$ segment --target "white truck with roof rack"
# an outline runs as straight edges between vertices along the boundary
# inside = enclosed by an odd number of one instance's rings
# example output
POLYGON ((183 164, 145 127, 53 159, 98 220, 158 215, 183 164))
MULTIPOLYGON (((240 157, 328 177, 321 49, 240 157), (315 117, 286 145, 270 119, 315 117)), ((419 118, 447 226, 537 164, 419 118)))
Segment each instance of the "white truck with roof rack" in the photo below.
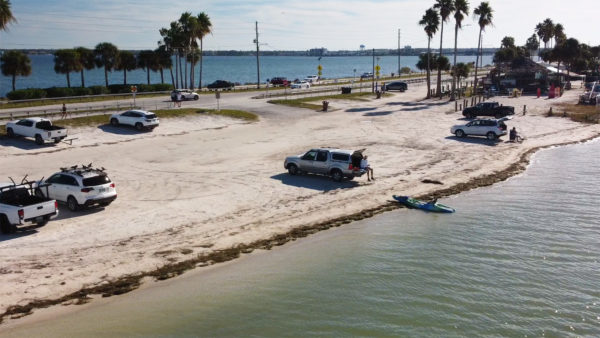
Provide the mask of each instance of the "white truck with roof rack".
POLYGON ((40 188, 35 190, 36 196, 52 198, 60 202, 65 203, 71 211, 75 211, 85 207, 98 206, 105 207, 112 203, 117 197, 115 183, 111 181, 105 172, 105 168, 93 168, 91 163, 89 164, 80 166, 76 165, 68 168, 61 168, 61 171, 54 174, 44 181, 38 182, 40 188), (40 187, 46 187, 44 190, 40 187))
POLYGON ((38 117, 32 117, 6 123, 6 132, 8 137, 10 138, 18 136, 34 138, 37 145, 41 145, 48 141, 53 141, 55 144, 67 137, 67 129, 53 125, 51 121, 47 119, 38 117))
POLYGON ((39 185, 35 182, 28 181, 24 178, 21 182, 17 184, 11 178, 11 183, 0 183, 0 232, 7 234, 14 233, 19 225, 24 225, 30 223, 42 226, 46 224, 50 219, 58 214, 58 210, 57 201, 39 196, 34 195, 34 186, 38 189, 42 190, 47 187, 44 185, 39 185))

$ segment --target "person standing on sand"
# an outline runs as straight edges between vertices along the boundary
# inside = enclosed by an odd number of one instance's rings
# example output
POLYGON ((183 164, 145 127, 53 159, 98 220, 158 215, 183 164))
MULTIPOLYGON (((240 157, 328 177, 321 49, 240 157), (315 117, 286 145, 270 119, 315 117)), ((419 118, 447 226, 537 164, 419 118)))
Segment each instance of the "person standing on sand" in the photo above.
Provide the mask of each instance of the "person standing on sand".
POLYGON ((67 109, 65 103, 62 104, 61 115, 61 119, 65 119, 67 115, 67 109))
POLYGON ((365 155, 361 161, 360 168, 365 170, 367 174, 368 181, 374 180, 373 174, 373 170, 370 166, 367 159, 369 157, 365 155), (370 174, 370 179, 369 176, 369 172, 370 174))

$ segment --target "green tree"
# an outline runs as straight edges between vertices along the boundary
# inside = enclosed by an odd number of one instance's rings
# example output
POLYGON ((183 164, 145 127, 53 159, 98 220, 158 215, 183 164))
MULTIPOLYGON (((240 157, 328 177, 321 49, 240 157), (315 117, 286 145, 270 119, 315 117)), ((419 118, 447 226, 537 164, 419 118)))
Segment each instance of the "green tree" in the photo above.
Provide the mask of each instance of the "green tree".
POLYGON ((94 50, 96 65, 99 67, 104 67, 105 83, 106 87, 108 87, 108 72, 113 70, 119 63, 119 53, 118 48, 114 45, 108 42, 98 43, 94 50))
POLYGON ((536 35, 534 32, 531 37, 527 39, 525 46, 525 47, 528 51, 528 55, 530 55, 531 57, 532 52, 537 51, 540 45, 536 35))
POLYGON ((54 54, 54 69, 56 73, 66 74, 68 88, 72 87, 71 86, 70 81, 70 73, 73 72, 80 71, 82 67, 79 61, 77 53, 74 49, 58 49, 54 54))
POLYGON ((175 84, 172 69, 173 61, 172 63, 171 53, 168 52, 165 45, 161 45, 154 51, 157 57, 158 69, 160 73, 161 79, 161 83, 164 84, 164 69, 169 69, 173 85, 175 88, 175 84))
POLYGON ((182 74, 182 81, 183 87, 188 88, 187 64, 187 56, 192 47, 195 42, 194 33, 195 28, 197 25, 197 21, 195 17, 189 12, 185 12, 180 15, 179 22, 181 28, 181 32, 183 40, 183 51, 182 55, 185 61, 184 63, 185 71, 183 76, 182 74))
POLYGON ((81 87, 85 87, 84 70, 93 70, 96 66, 94 52, 88 48, 82 47, 78 47, 74 49, 77 53, 78 61, 81 66, 80 70, 81 74, 81 87))
POLYGON ((31 62, 28 56, 20 51, 11 50, 4 53, 0 59, 1 65, 1 70, 3 75, 12 77, 12 91, 16 90, 15 86, 16 80, 16 76, 29 76, 31 73, 31 62))
POLYGON ((559 45, 558 44, 567 40, 566 34, 564 32, 564 28, 562 24, 558 23, 554 25, 553 29, 555 45, 559 45))
MULTIPOLYGON (((454 54, 453 65, 456 66, 457 62, 457 50, 458 32, 462 27, 462 22, 469 13, 469 4, 467 0, 455 0, 454 4, 455 6, 454 16, 455 20, 455 29, 454 50, 454 54)), ((456 76, 453 75, 453 78, 451 94, 451 101, 455 100, 456 80, 456 76)))
POLYGON ((431 67, 431 50, 430 46, 433 35, 437 32, 440 22, 440 17, 438 13, 434 8, 431 8, 426 10, 425 14, 419 22, 419 25, 424 26, 424 30, 428 38, 428 51, 426 56, 427 58, 427 68, 426 66, 427 74, 427 96, 428 100, 431 96, 431 81, 430 77, 431 67))
POLYGON ((548 42, 554 37, 554 23, 550 18, 546 18, 542 23, 538 23, 536 26, 535 31, 539 37, 542 42, 543 40, 544 44, 544 49, 547 49, 548 42))
POLYGON ((114 69, 119 71, 123 71, 124 80, 123 84, 127 86, 127 71, 134 71, 137 67, 137 61, 135 56, 132 52, 128 51, 118 51, 118 62, 115 66, 114 69))
POLYGON ((477 76, 478 74, 478 68, 480 53, 482 48, 481 43, 481 39, 482 33, 486 27, 492 25, 493 11, 488 2, 481 2, 479 6, 475 8, 473 14, 477 19, 479 27, 480 27, 479 34, 477 54, 475 66, 474 85, 474 89, 477 90, 478 80, 477 76))
POLYGON ((203 41, 204 37, 212 32, 212 24, 209 17, 206 13, 202 12, 197 15, 197 19, 198 27, 196 31, 196 38, 200 40, 200 46, 199 77, 198 88, 202 89, 202 81, 203 59, 203 41))
POLYGON ((0 0, 0 30, 4 31, 8 29, 8 25, 11 23, 16 23, 16 20, 12 14, 10 0, 0 0))
POLYGON ((157 56, 155 52, 151 50, 143 50, 139 52, 137 59, 139 67, 145 69, 147 73, 147 84, 150 85, 150 70, 158 69, 158 61, 157 56))
POLYGON ((181 68, 181 57, 184 46, 185 38, 184 40, 183 31, 181 26, 178 21, 174 21, 170 23, 169 28, 161 28, 159 32, 162 38, 160 44, 165 46, 166 50, 171 53, 174 53, 176 57, 175 62, 175 69, 174 86, 176 89, 184 86, 179 86, 180 74, 177 70, 181 68))
POLYGON ((515 48, 515 42, 514 38, 509 36, 505 36, 501 41, 501 48, 515 48))
MULTIPOLYGON (((444 22, 446 22, 451 14, 455 11, 455 7, 454 0, 436 0, 436 3, 434 4, 434 8, 438 9, 441 19, 440 39, 440 43, 439 56, 442 57, 443 46, 443 42, 444 22)), ((437 81, 437 85, 436 90, 437 94, 440 98, 442 97, 441 86, 441 74, 442 70, 438 68, 437 81)))
POLYGON ((191 66, 190 79, 190 83, 193 85, 195 81, 194 73, 195 65, 199 62, 200 58, 200 52, 199 48, 195 45, 187 56, 187 62, 189 62, 191 66))
POLYGON ((454 66, 452 71, 453 75, 457 78, 457 80, 459 87, 461 87, 460 82, 461 84, 461 79, 466 78, 468 77, 471 69, 470 64, 460 63, 459 63, 454 66))

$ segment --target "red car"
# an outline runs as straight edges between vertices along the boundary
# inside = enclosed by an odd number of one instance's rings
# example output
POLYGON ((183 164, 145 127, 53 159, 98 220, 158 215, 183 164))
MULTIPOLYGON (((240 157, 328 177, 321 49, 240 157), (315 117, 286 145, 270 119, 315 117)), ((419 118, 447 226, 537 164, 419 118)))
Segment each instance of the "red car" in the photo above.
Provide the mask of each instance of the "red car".
POLYGON ((289 85, 289 81, 284 77, 273 77, 270 82, 272 85, 279 86, 287 86, 289 85))

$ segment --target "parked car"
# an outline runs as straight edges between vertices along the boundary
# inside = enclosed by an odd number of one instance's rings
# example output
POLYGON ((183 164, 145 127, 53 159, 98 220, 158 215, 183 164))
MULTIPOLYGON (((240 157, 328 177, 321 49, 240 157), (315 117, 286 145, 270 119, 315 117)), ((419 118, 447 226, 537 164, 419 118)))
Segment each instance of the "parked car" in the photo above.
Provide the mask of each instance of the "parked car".
POLYGON ((407 90, 408 86, 406 82, 398 81, 392 81, 394 82, 390 82, 383 85, 382 88, 383 91, 388 91, 397 90, 403 92, 407 90))
POLYGON ((319 81, 319 76, 317 75, 309 75, 303 80, 312 84, 313 84, 319 81))
POLYGON ((111 115, 109 121, 112 126, 125 125, 135 126, 134 127, 139 130, 147 129, 151 130, 159 125, 159 120, 157 116, 153 113, 148 111, 138 110, 128 110, 128 111, 111 115))
MULTIPOLYGON (((14 182, 10 183, 0 183, 0 232, 7 234, 16 232, 18 225, 26 225, 30 223, 42 226, 46 224, 50 219, 58 214, 58 207, 56 201, 48 198, 36 196, 33 191, 33 186, 37 183, 23 180, 19 185, 14 182)), ((43 190, 46 186, 40 186, 43 190)))
POLYGON ((331 176, 334 181, 339 182, 345 177, 351 179, 362 176, 366 171, 360 168, 360 158, 357 159, 358 152, 350 150, 331 148, 316 148, 310 150, 303 154, 294 156, 287 157, 284 162, 284 167, 290 175, 295 175, 303 173, 311 173, 331 176))
POLYGON ((504 117, 510 115, 514 115, 514 107, 510 106, 502 106, 497 102, 481 102, 474 106, 465 108, 462 113, 464 116, 470 119, 474 118, 478 116, 492 116, 496 118, 504 117))
POLYGON ((290 88, 293 89, 299 89, 306 88, 310 88, 311 84, 309 82, 305 81, 299 81, 301 82, 296 82, 291 84, 290 88))
POLYGON ((289 81, 284 77, 275 77, 270 80, 270 83, 275 86, 287 86, 289 85, 289 81))
POLYGON ((361 79, 369 78, 373 78, 373 73, 371 72, 366 72, 360 75, 361 79))
POLYGON ((91 164, 86 166, 75 166, 67 168, 61 168, 61 171, 54 174, 44 181, 39 181, 39 186, 35 191, 36 196, 43 198, 50 198, 66 204, 71 211, 76 211, 83 207, 88 207, 97 205, 105 207, 112 203, 117 197, 115 185, 106 174, 104 168, 92 168, 91 164), (40 187, 46 186, 45 189, 40 187))
POLYGON ((8 122, 6 125, 6 130, 7 136, 11 138, 13 137, 20 136, 34 138, 37 144, 41 145, 50 140, 57 143, 67 137, 67 129, 52 124, 50 120, 38 117, 31 118, 27 118, 16 121, 8 122))
POLYGON ((177 99, 177 94, 180 94, 182 100, 198 100, 199 98, 199 94, 187 89, 176 89, 171 92, 171 97, 172 101, 177 99))
POLYGON ((469 135, 480 136, 486 136, 489 140, 494 140, 499 137, 507 134, 507 125, 503 122, 509 119, 508 117, 497 119, 476 119, 464 125, 456 125, 451 128, 450 132, 460 138, 465 137, 469 135))
POLYGON ((235 84, 231 82, 223 80, 217 80, 212 83, 208 85, 207 86, 208 89, 225 89, 230 90, 234 88, 235 84))

